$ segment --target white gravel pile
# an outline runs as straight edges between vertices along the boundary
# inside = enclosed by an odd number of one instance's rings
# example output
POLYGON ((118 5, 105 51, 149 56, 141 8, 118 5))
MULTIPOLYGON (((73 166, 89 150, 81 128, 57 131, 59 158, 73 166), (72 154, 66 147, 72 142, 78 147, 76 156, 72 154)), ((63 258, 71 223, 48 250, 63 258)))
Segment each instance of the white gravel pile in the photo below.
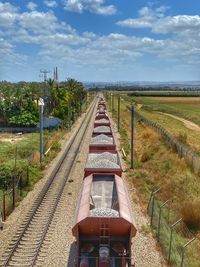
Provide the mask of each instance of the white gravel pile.
POLYGON ((105 153, 90 153, 88 157, 88 162, 87 160, 86 168, 93 168, 110 169, 119 169, 120 167, 118 164, 118 159, 117 154, 113 154, 108 152, 103 152, 105 153))
POLYGON ((105 119, 98 119, 100 120, 95 120, 95 123, 109 123, 109 120, 105 119))
POLYGON ((108 208, 96 208, 90 211, 90 216, 99 217, 119 217, 119 212, 115 210, 108 208))
POLYGON ((112 146, 113 142, 113 138, 111 137, 109 137, 104 134, 99 134, 101 135, 97 135, 97 136, 92 138, 90 144, 111 144, 112 146))
POLYGON ((107 126, 98 126, 100 127, 95 127, 94 129, 94 133, 103 133, 101 132, 110 133, 111 132, 111 128, 107 126))
POLYGON ((103 114, 102 114, 98 112, 97 111, 96 116, 105 116, 105 114, 108 118, 108 116, 106 112, 103 114))
POLYGON ((88 159, 89 160, 91 161, 96 160, 101 160, 105 159, 117 164, 118 164, 118 158, 117 153, 104 152, 102 153, 90 153, 88 159))

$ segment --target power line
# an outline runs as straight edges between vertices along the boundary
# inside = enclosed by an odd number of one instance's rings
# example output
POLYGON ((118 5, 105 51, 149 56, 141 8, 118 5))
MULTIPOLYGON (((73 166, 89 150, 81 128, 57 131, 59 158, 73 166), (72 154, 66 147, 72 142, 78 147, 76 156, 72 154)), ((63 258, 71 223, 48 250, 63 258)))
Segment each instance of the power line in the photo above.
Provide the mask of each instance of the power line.
POLYGON ((51 72, 50 71, 46 69, 40 69, 40 73, 42 73, 44 78, 44 81, 46 84, 47 80, 47 74, 51 72))

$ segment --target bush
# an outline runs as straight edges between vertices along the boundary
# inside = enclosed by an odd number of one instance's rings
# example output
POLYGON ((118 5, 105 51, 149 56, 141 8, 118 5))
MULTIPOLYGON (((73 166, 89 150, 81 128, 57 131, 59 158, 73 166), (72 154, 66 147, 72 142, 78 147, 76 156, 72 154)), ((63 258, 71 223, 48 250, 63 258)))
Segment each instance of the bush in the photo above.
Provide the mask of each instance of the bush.
POLYGON ((200 229, 200 200, 194 200, 192 201, 188 201, 184 203, 182 203, 181 210, 182 216, 184 221, 187 225, 189 228, 196 229, 200 229))
POLYGON ((20 178, 26 175, 27 165, 27 161, 23 160, 19 160, 17 161, 16 170, 15 167, 15 163, 13 159, 12 161, 8 161, 8 162, 1 165, 0 168, 0 188, 4 190, 8 188, 12 187, 12 181, 13 177, 15 177, 16 181, 20 178))
POLYGON ((184 132, 179 132, 178 136, 177 137, 177 138, 181 143, 186 144, 187 144, 187 134, 184 132))
POLYGON ((52 145, 52 150, 59 151, 61 150, 61 144, 57 142, 54 142, 52 145))
POLYGON ((9 118, 9 124, 19 126, 26 126, 24 127, 36 126, 38 122, 38 118, 32 113, 28 111, 22 110, 15 115, 9 118))

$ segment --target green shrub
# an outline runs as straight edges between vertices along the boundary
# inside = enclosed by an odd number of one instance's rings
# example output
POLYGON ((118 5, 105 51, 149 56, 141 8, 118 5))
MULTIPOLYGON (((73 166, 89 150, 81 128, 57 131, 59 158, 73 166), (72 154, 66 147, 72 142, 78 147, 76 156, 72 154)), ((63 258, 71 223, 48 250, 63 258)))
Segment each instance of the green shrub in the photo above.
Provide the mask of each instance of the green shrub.
POLYGON ((54 142, 52 145, 52 150, 59 151, 61 150, 61 144, 57 142, 54 142))

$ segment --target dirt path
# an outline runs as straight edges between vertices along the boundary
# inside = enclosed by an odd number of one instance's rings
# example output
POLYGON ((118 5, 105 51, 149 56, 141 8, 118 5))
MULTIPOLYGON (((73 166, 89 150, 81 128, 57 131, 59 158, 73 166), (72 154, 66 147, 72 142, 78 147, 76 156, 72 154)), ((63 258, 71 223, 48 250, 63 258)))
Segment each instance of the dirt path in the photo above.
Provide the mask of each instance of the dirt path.
POLYGON ((200 132, 200 127, 196 124, 190 121, 180 117, 167 113, 162 112, 158 112, 158 113, 163 114, 178 120, 184 123, 185 127, 192 130, 200 132))

